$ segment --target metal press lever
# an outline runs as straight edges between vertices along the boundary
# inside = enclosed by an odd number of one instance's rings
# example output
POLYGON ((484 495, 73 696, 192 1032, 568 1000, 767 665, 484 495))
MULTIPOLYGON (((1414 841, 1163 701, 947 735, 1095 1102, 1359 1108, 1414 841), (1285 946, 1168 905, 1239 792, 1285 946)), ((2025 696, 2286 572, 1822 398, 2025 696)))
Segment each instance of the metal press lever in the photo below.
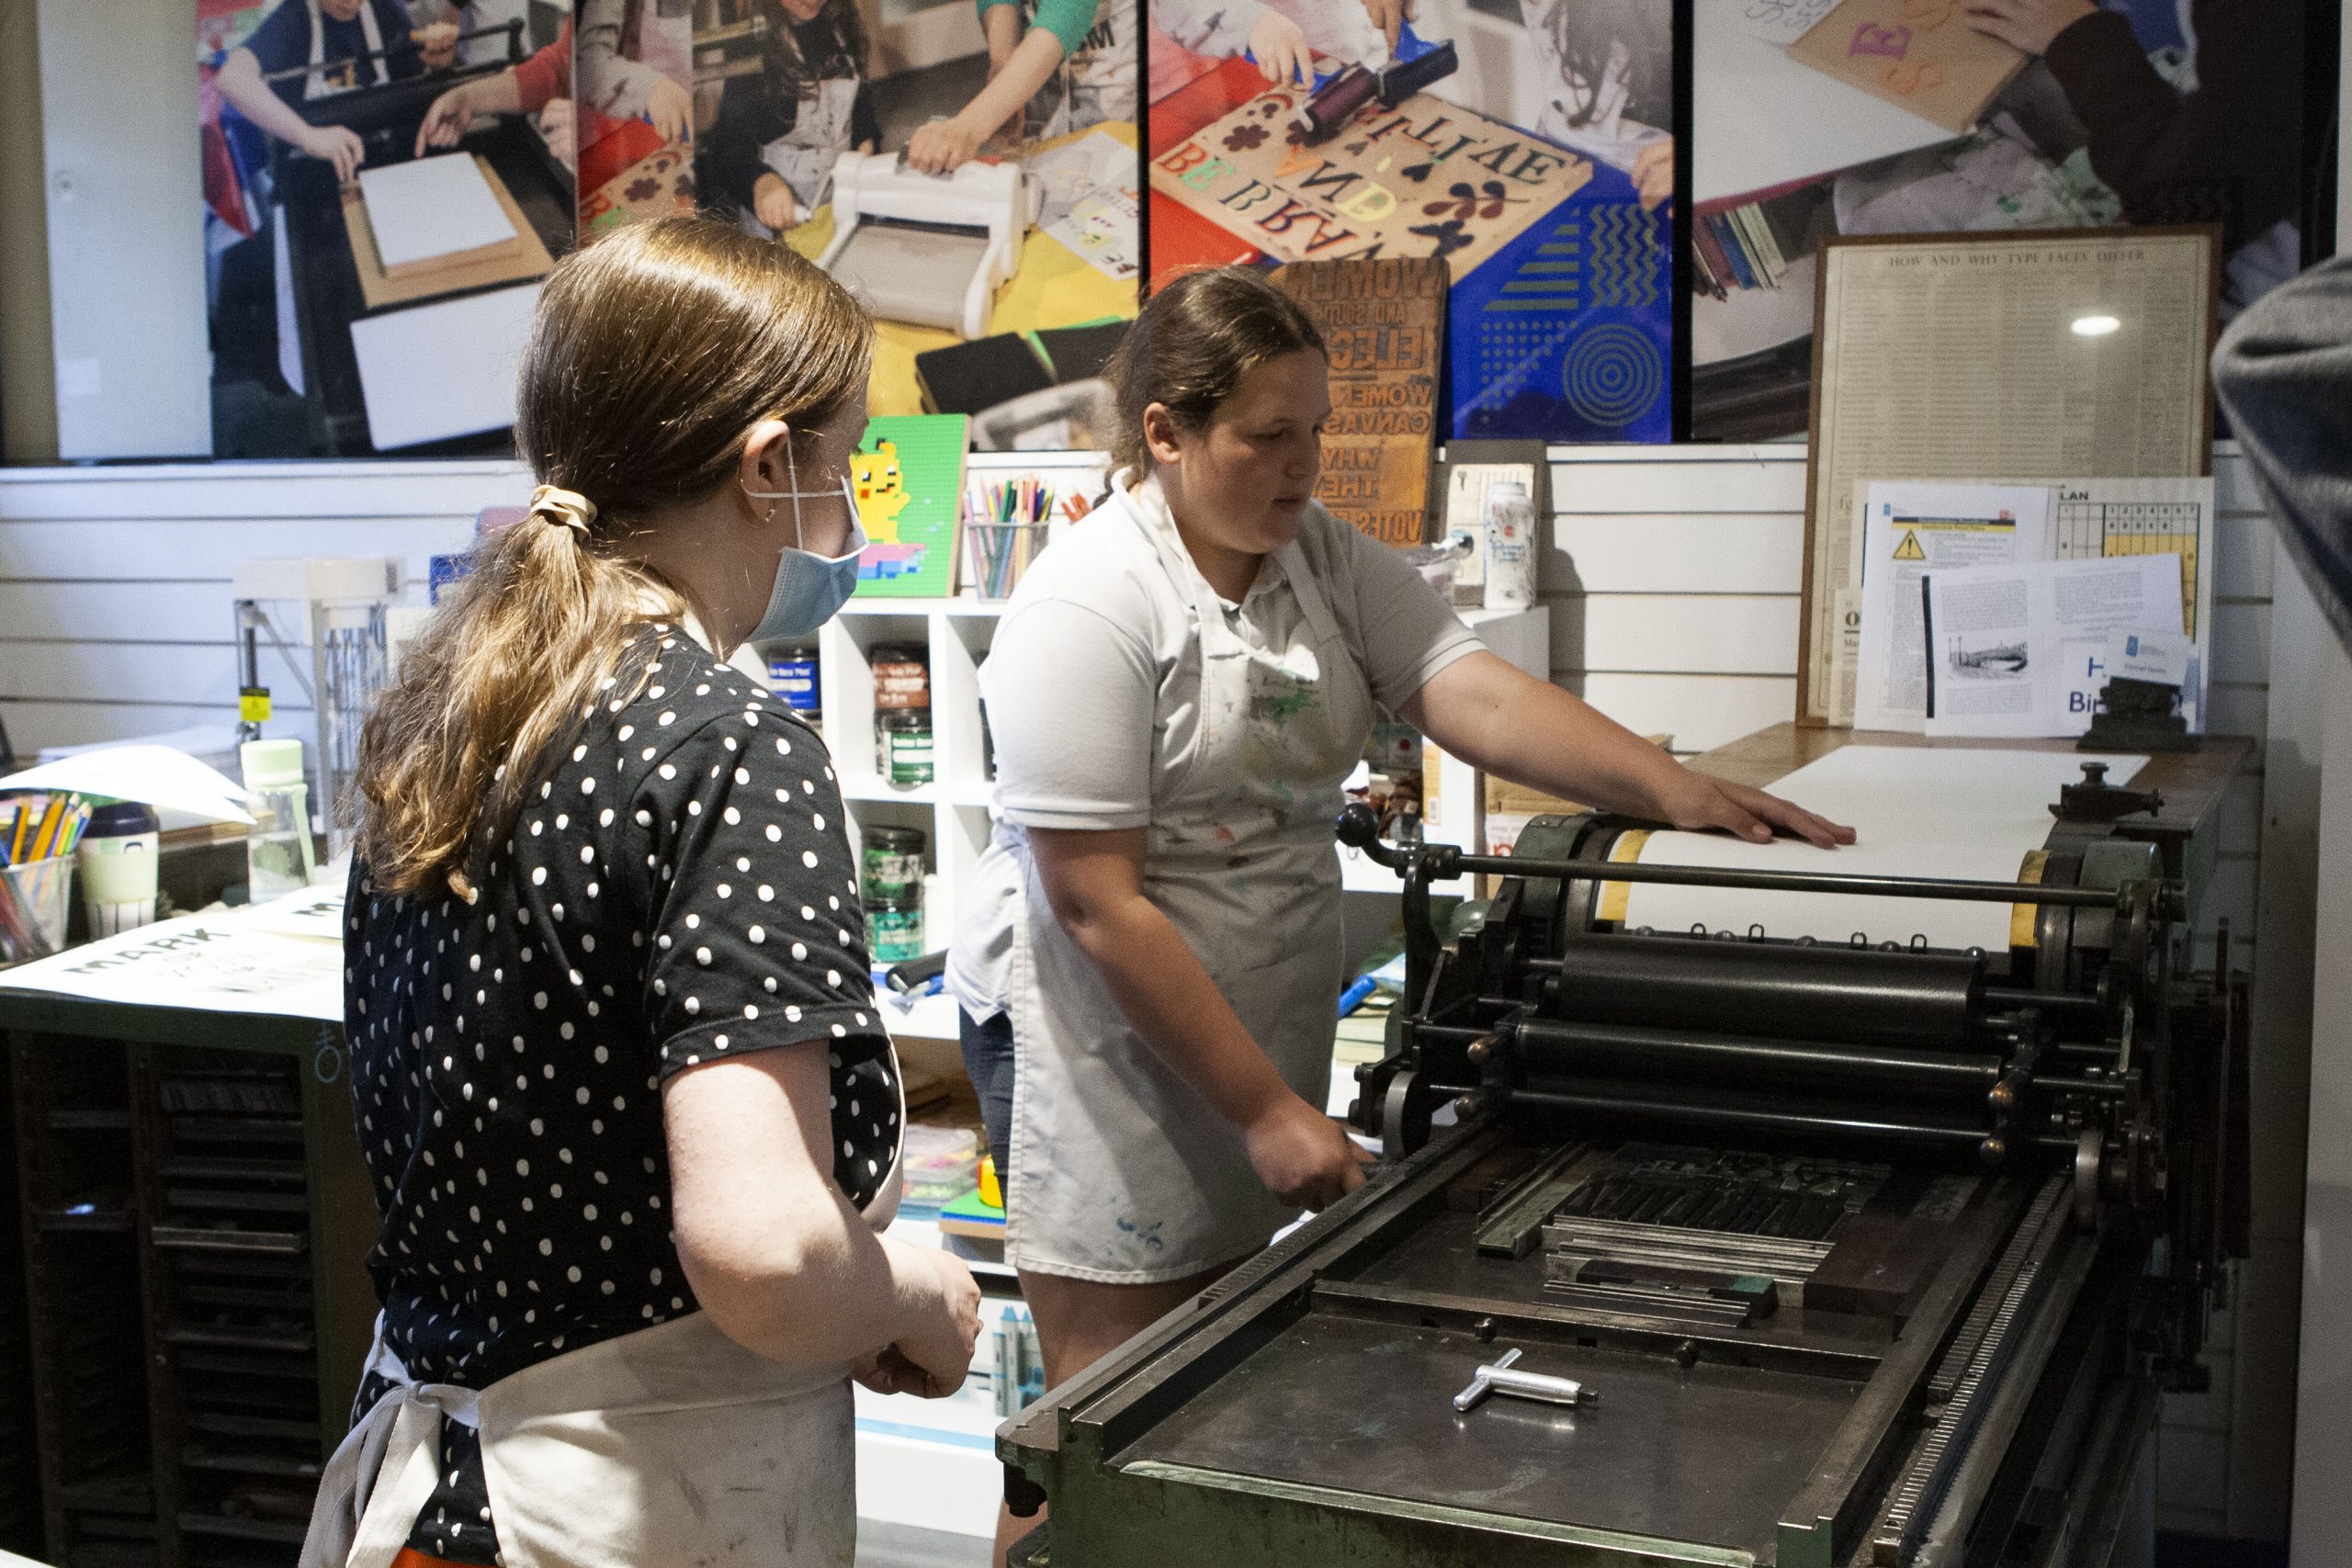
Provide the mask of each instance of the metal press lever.
POLYGON ((1458 1413, 1468 1412, 1492 1393, 1573 1407, 1598 1404, 1599 1393, 1573 1379, 1513 1370, 1522 1352, 1515 1348, 1504 1353, 1496 1362, 1478 1368, 1470 1384, 1453 1398, 1453 1406, 1458 1413))

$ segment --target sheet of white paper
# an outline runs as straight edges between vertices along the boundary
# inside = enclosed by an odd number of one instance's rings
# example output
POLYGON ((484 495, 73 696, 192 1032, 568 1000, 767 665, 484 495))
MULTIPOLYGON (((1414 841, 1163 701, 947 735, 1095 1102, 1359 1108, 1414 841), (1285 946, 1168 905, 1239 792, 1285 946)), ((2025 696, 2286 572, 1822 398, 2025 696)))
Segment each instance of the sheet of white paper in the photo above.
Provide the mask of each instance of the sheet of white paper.
POLYGON ((1080 199, 1104 186, 1118 188, 1132 183, 1136 153, 1108 131, 1097 129, 1069 144, 1030 155, 1023 161, 1023 174, 1036 185, 1040 204, 1035 225, 1049 229, 1065 219, 1080 199))
POLYGON ((180 750, 164 745, 123 745, 86 751, 0 778, 0 789, 61 791, 134 801, 213 821, 252 822, 242 803, 246 794, 242 785, 180 750))
MULTIPOLYGON (((1789 839, 1760 845, 1718 834, 1652 833, 1638 857, 1641 863, 2014 882, 2027 852, 2045 844, 2053 820, 2048 808, 2086 761, 2106 761, 2110 784, 2126 784, 2146 762, 2143 757, 1985 749, 1881 747, 1848 745, 1771 784, 1772 792, 1857 829, 1856 844, 1827 851, 1789 839)), ((1923 937, 1931 947, 2005 949, 2012 908, 2011 904, 1797 893, 1772 893, 1630 884, 1624 924, 1678 933, 1696 926, 1745 932, 1758 923, 1772 938, 1805 936, 1842 944, 1860 931, 1873 943, 1923 937)))
POLYGON ((164 1005, 239 1013, 297 1017, 339 1023, 345 1019, 341 944, 283 935, 257 929, 248 910, 183 917, 89 942, 58 955, 0 972, 0 986, 137 1005, 164 1005))
POLYGON ((2175 555, 2137 555, 2093 559, 2027 562, 1930 572, 1925 644, 1929 686, 1928 735, 1951 737, 2042 737, 2079 735, 2088 728, 2098 693, 2104 686, 2107 640, 2114 631, 2180 632, 2180 561, 2175 555))
POLYGON ((520 355, 539 291, 537 283, 362 319, 351 327, 373 446, 380 452, 506 427, 514 420, 514 384, 520 355))
POLYGON ((2192 732, 2204 731, 2211 662, 2205 652, 2211 647, 2215 560, 2213 536, 2215 510, 2214 481, 2210 476, 2199 479, 2065 480, 2058 484, 2052 532, 2052 559, 2111 559, 2131 555, 2170 554, 2180 559, 2184 627, 2192 643, 2181 708, 2192 732))
POLYGON ((490 247, 517 238, 515 230, 471 153, 456 152, 362 169, 358 179, 381 263, 388 268, 490 247))
POLYGON ((1927 716, 1927 672, 1921 633, 1920 578, 1932 570, 2041 559, 2047 554, 2047 530, 2053 493, 2050 487, 1882 481, 1868 485, 1860 500, 1863 577, 1854 727, 1919 733, 1927 716))

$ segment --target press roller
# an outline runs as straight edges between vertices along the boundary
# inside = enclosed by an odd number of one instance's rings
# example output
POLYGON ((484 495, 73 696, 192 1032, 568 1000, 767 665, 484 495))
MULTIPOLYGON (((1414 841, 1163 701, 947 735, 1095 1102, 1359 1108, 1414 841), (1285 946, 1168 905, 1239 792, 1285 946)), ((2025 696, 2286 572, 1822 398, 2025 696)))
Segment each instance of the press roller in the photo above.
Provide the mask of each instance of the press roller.
POLYGON ((1052 1520, 1012 1561, 1078 1568, 1263 1565, 1772 1564, 1776 1568, 2105 1568, 2122 1532, 2161 1389, 2198 1387, 2208 1293, 2244 1244, 2245 1010, 2222 931, 2211 973, 2187 974, 2188 919, 2212 840, 2206 824, 2244 745, 2145 770, 2163 794, 2068 785, 2039 833, 2035 801, 1996 838, 1947 831, 1931 855, 1881 836, 1881 863, 2016 867, 2001 876, 1857 875, 1651 863, 1652 826, 1599 815, 1538 819, 1506 859, 1430 843, 1381 844, 1368 813, 1342 818, 1341 840, 1401 876, 1408 976, 1383 1060, 1361 1067, 1353 1119, 1385 1155, 1372 1179, 999 1433, 1016 1512, 1050 1494, 1052 1520), (1674 931, 1629 924, 1663 884, 1718 917, 1674 931), (1926 902, 1983 913, 1920 924, 1994 935, 1973 948, 1885 925, 1926 902), (1433 887, 1488 878, 1482 918, 1442 921, 1433 887))

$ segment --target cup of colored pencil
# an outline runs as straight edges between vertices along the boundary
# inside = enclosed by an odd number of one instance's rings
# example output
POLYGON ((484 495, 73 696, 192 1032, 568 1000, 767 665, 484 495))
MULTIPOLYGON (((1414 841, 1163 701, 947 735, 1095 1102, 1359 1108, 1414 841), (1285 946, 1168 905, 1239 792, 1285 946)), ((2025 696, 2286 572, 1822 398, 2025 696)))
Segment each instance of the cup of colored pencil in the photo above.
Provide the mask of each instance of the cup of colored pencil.
POLYGON ((981 601, 1000 602, 1009 598, 1031 561, 1046 543, 1048 522, 1055 505, 1055 491, 1044 481, 1031 477, 989 485, 975 483, 967 489, 967 529, 973 553, 975 584, 981 601))
POLYGON ((60 951, 65 944, 74 861, 73 852, 89 819, 89 805, 70 795, 17 796, 0 801, 0 965, 24 962, 60 951))

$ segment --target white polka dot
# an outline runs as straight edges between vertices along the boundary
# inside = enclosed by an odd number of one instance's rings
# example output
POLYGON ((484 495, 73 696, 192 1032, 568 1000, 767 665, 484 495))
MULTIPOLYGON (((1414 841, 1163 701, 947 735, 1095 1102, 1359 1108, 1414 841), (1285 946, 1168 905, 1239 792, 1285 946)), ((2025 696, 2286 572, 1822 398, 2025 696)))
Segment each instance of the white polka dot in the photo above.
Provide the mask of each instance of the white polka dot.
POLYGON ((698 946, 695 952, 695 956, 698 964, 707 966, 712 961, 712 952, 707 946, 698 946))
POLYGON ((802 857, 804 866, 810 869, 816 868, 820 863, 819 857, 814 851, 804 851, 802 857))
POLYGON ((758 925, 752 925, 748 929, 747 933, 748 940, 754 944, 763 944, 766 939, 763 928, 758 925))
POLYGON ((765 836, 769 841, 775 842, 780 841, 782 835, 780 827, 775 824, 769 824, 764 830, 765 836))
POLYGON ((546 871, 544 867, 535 867, 532 872, 530 879, 533 886, 543 886, 546 879, 546 871))

